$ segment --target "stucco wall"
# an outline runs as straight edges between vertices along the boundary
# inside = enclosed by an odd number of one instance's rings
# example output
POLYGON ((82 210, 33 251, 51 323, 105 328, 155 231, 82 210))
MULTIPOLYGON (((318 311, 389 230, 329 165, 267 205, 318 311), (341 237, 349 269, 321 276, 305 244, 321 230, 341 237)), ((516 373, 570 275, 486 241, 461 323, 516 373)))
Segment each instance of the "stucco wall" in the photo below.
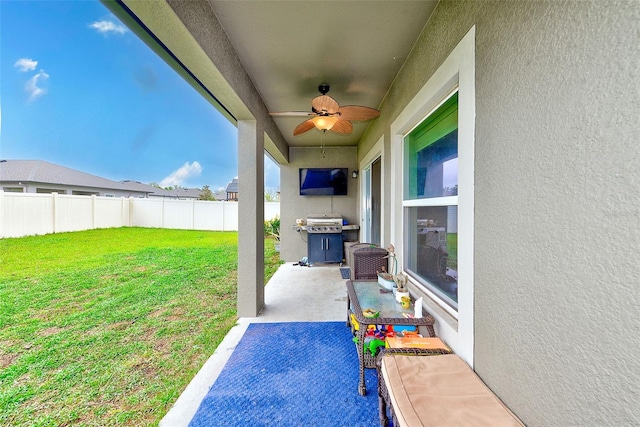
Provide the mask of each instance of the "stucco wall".
POLYGON ((640 251, 640 127, 638 123, 640 99, 640 4, 636 1, 537 1, 527 2, 441 1, 384 104, 381 117, 372 126, 358 152, 363 156, 382 134, 388 147, 388 125, 433 73, 472 25, 476 25, 475 279, 475 369, 483 379, 528 426, 639 425, 640 343, 640 316, 638 258, 640 251))
POLYGON ((305 148, 301 147, 291 147, 289 153, 290 164, 280 166, 281 196, 281 206, 286 206, 286 209, 281 209, 281 257, 286 261, 296 261, 307 254, 306 233, 300 233, 291 229, 297 218, 305 218, 310 214, 340 214, 351 223, 357 223, 357 200, 358 180, 350 177, 351 172, 357 168, 357 147, 326 147, 324 157, 318 147, 305 148), (348 196, 299 196, 299 168, 305 167, 340 167, 349 169, 348 196))

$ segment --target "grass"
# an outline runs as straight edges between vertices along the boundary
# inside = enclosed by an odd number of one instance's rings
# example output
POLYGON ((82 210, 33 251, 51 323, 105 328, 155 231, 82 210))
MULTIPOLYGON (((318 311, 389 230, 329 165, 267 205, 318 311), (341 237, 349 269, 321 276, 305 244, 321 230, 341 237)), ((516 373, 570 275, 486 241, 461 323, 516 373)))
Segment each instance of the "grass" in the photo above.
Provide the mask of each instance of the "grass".
POLYGON ((456 271, 458 270, 458 261, 457 263, 458 255, 458 237, 457 233, 447 233, 447 250, 448 252, 447 267, 456 271))
MULTIPOLYGON (((236 321, 237 233, 129 228, 120 228, 0 240, 0 425, 23 426, 109 426, 113 425, 136 426, 157 424, 236 321)), ((266 281, 281 263, 271 239, 265 239, 266 281)))

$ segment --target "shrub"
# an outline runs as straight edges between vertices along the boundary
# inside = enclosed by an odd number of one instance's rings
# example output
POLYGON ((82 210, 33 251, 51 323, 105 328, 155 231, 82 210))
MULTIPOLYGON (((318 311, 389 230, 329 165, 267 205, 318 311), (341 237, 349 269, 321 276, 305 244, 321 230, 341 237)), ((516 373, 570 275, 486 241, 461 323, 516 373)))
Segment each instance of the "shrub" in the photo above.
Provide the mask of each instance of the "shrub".
POLYGON ((265 221, 264 225, 265 233, 265 237, 272 237, 279 241, 280 239, 280 219, 278 215, 272 219, 265 221))

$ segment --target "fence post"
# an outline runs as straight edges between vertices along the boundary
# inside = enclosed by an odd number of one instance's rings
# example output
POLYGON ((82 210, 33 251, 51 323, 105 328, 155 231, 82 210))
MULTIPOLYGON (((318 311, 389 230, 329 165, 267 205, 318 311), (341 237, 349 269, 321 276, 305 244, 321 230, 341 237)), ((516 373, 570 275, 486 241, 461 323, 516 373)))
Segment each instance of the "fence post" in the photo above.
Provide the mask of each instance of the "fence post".
POLYGON ((92 224, 92 229, 94 229, 96 228, 95 223, 96 225, 96 210, 95 206, 96 202, 96 195, 92 194, 94 195, 91 195, 92 202, 91 206, 92 224))
POLYGON ((121 226, 126 226, 127 221, 129 216, 128 211, 129 210, 125 208, 128 206, 128 199, 122 196, 121 198, 120 196, 121 202, 120 225, 121 226))
POLYGON ((134 200, 132 196, 130 196, 128 200, 129 201, 128 206, 129 204, 128 215, 128 225, 132 227, 134 223, 133 219, 134 213, 134 200))
POLYGON ((191 208, 192 212, 191 219, 191 229, 194 230, 195 228, 195 199, 191 199, 191 208))
POLYGON ((52 211, 53 217, 53 233, 55 234, 57 231, 57 216, 58 218, 57 211, 57 203, 58 193, 53 191, 52 196, 52 201, 53 213, 52 211))
POLYGON ((223 200, 222 203, 222 231, 226 231, 226 220, 225 216, 226 210, 226 204, 227 202, 223 200))
POLYGON ((0 191, 0 238, 4 238, 5 237, 4 228, 4 224, 5 206, 4 208, 5 200, 4 192, 1 188, 0 191))

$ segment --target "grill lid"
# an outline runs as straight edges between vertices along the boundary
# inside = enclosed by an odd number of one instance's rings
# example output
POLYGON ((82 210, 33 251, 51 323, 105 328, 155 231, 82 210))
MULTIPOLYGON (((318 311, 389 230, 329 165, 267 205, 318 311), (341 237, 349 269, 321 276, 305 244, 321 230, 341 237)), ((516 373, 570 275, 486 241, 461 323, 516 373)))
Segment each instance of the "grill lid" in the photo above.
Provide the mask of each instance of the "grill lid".
POLYGON ((338 214, 317 214, 313 215, 308 215, 307 220, 307 233, 342 233, 342 222, 343 224, 342 216, 338 214))

